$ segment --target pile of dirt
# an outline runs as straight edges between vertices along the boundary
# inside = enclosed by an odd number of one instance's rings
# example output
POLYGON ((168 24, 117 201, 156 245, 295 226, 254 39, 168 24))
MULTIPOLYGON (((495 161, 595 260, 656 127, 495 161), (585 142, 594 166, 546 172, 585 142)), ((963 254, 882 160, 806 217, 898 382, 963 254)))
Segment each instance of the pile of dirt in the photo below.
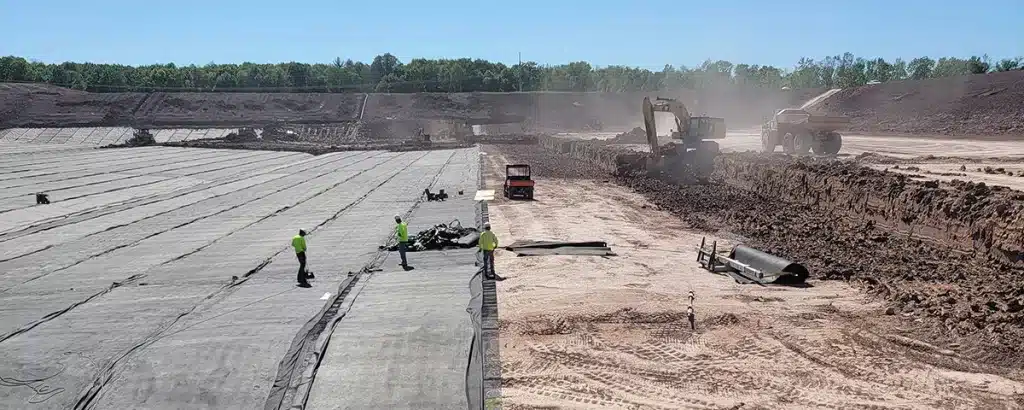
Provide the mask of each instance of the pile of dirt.
POLYGON ((234 125, 259 126, 272 122, 307 123, 326 123, 349 122, 358 119, 364 98, 363 94, 283 93, 175 93, 157 92, 148 95, 133 113, 134 121, 141 126, 234 125))
POLYGON ((46 85, 24 84, 0 84, 0 128, 15 127, 46 127, 63 126, 67 127, 86 126, 111 126, 131 124, 133 119, 132 113, 147 95, 142 93, 95 94, 46 85))
POLYGON ((145 129, 142 129, 134 131, 133 136, 124 142, 119 144, 110 144, 102 146, 101 148, 126 148, 148 146, 152 146, 157 144, 155 138, 149 130, 145 129))
POLYGON ((842 90, 825 100, 816 108, 830 113, 851 116, 853 131, 964 136, 1024 136, 1024 70, 912 81, 897 81, 842 90))
MULTIPOLYGON (((933 333, 936 339, 979 346, 972 359, 1015 365, 1024 365, 1024 266, 1014 260, 1023 238, 1024 222, 1015 212, 1024 193, 970 183, 915 182, 903 176, 851 164, 727 153, 717 161, 715 182, 708 185, 675 186, 659 180, 635 175, 614 178, 617 182, 638 191, 656 205, 678 216, 695 229, 739 235, 751 246, 805 263, 814 278, 852 281, 872 293, 882 296, 893 306, 888 313, 908 317, 908 326, 920 326, 919 330, 933 333)), ((540 147, 545 154, 519 147, 502 151, 511 159, 528 163, 546 171, 544 176, 609 179, 609 172, 591 162, 572 159, 540 147)))
POLYGON ((607 142, 615 144, 643 144, 647 143, 647 138, 645 130, 640 127, 636 127, 629 131, 618 134, 607 142))
POLYGON ((731 127, 743 127, 756 125, 776 110, 798 105, 824 91, 820 89, 785 90, 742 87, 727 87, 713 90, 682 90, 647 92, 612 93, 590 92, 462 93, 369 94, 363 119, 370 120, 404 120, 418 118, 455 118, 474 119, 525 118, 531 132, 560 132, 571 131, 582 132, 615 129, 627 130, 642 124, 640 105, 644 97, 669 97, 681 99, 693 113, 724 117, 731 127))

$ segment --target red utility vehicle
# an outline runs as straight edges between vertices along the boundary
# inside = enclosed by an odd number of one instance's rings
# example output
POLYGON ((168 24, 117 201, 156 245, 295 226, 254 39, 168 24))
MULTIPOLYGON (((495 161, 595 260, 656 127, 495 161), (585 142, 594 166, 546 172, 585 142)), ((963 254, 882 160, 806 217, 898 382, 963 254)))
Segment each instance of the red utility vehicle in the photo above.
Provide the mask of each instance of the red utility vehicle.
POLYGON ((531 169, 529 165, 525 164, 515 164, 511 165, 506 165, 506 177, 503 188, 505 198, 514 199, 518 198, 529 200, 533 200, 534 187, 535 183, 531 178, 531 169))

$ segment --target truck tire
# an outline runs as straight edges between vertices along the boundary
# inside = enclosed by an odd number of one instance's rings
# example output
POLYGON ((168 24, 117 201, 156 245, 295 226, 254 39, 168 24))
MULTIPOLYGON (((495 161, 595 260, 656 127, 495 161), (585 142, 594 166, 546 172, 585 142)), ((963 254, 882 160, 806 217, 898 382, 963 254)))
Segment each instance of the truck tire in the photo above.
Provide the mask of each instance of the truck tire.
POLYGON ((783 152, 787 154, 791 154, 795 153, 795 139, 793 135, 789 133, 784 135, 782 140, 783 152))
POLYGON ((806 155, 811 152, 812 146, 821 145, 815 142, 814 136, 808 133, 803 133, 795 136, 794 141, 794 149, 796 154, 806 155))
POLYGON ((776 145, 774 139, 771 132, 763 129, 761 136, 762 152, 765 153, 774 153, 776 145))
POLYGON ((840 134, 836 132, 829 132, 822 141, 815 145, 815 153, 821 155, 834 155, 838 154, 842 146, 842 138, 840 134))

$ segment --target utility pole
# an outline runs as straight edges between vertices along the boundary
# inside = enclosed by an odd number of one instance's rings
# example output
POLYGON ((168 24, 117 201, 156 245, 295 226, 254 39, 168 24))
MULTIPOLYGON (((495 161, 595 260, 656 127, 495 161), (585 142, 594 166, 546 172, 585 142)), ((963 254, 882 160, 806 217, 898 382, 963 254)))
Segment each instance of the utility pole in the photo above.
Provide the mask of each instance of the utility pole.
POLYGON ((518 64, 519 68, 518 75, 518 80, 519 84, 518 86, 519 92, 522 92, 522 73, 523 69, 521 56, 521 52, 519 52, 518 55, 518 64))

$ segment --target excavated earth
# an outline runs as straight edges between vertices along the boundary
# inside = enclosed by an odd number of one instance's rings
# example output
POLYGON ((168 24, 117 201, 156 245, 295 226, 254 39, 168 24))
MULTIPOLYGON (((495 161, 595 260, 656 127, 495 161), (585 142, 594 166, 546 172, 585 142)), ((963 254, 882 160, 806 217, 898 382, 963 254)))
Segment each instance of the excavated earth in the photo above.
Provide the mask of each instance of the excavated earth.
MULTIPOLYGON (((821 88, 788 90, 730 86, 714 89, 616 93, 579 92, 366 94, 360 93, 92 93, 45 85, 0 84, 0 128, 25 127, 120 126, 146 127, 229 126, 261 127, 271 123, 310 124, 332 124, 358 121, 370 124, 397 121, 399 129, 423 127, 423 120, 462 120, 481 124, 522 123, 532 132, 626 131, 640 125, 639 105, 644 96, 678 98, 695 114, 723 117, 731 129, 755 127, 778 109, 798 106, 825 91, 821 88)), ((1024 71, 1018 71, 922 80, 896 81, 841 90, 818 104, 813 109, 852 117, 852 131, 902 134, 968 136, 976 138, 1013 139, 1024 136, 1024 71)))
POLYGON ((830 113, 850 116, 852 120, 852 130, 862 132, 963 136, 1005 139, 1013 139, 1024 136, 1024 69, 990 74, 950 77, 913 81, 898 81, 841 90, 823 102, 816 108, 830 113))
POLYGON ((983 362, 1017 367, 1024 364, 1024 264, 1017 261, 1024 244, 1024 222, 1019 215, 1024 192, 968 182, 917 181, 905 175, 872 169, 853 161, 767 157, 748 153, 724 154, 717 159, 715 175, 710 185, 677 186, 642 176, 613 176, 615 149, 582 142, 560 141, 526 147, 520 146, 501 150, 512 160, 533 164, 536 176, 612 180, 645 195, 652 203, 678 216, 694 229, 734 236, 757 248, 807 264, 816 280, 847 280, 884 299, 890 306, 886 313, 905 318, 907 328, 950 346, 964 346, 962 355, 983 362))
POLYGON ((821 89, 783 90, 731 87, 721 89, 618 93, 577 92, 368 94, 358 93, 241 93, 226 92, 208 93, 92 93, 45 85, 0 84, 0 128, 17 127, 124 126, 151 127, 194 126, 246 126, 257 127, 282 122, 295 124, 340 123, 360 120, 372 123, 394 121, 409 123, 418 120, 456 119, 481 123, 525 123, 535 131, 590 131, 600 129, 627 130, 639 124, 638 110, 644 95, 680 98, 695 112, 728 118, 731 124, 738 126, 755 125, 777 108, 799 104, 820 93, 821 89))

